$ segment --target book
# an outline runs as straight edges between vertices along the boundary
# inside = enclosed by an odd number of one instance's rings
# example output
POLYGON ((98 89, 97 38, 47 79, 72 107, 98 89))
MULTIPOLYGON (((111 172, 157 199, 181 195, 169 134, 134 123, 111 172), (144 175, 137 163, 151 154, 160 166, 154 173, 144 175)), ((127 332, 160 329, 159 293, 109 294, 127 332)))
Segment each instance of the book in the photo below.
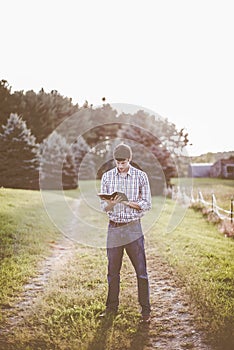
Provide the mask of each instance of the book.
POLYGON ((116 192, 111 193, 113 194, 99 193, 98 194, 98 195, 100 198, 106 200, 104 199, 112 200, 114 199, 116 195, 120 195, 121 197, 121 201, 128 201, 128 199, 125 193, 116 191, 116 192))

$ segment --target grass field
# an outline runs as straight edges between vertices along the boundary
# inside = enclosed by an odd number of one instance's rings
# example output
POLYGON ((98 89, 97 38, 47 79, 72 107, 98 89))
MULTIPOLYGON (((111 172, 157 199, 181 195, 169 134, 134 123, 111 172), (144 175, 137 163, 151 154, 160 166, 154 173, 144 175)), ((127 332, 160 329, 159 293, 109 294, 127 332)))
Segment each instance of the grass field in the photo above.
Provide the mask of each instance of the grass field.
MULTIPOLYGON (((191 300, 191 307, 195 310, 198 327, 205 330, 213 345, 222 343, 221 349, 231 349, 230 345, 233 337, 234 318, 234 240, 225 237, 219 233, 214 225, 205 221, 200 213, 188 209, 182 221, 173 232, 167 234, 166 229, 174 204, 170 199, 163 204, 163 210, 160 216, 146 234, 146 245, 149 259, 153 259, 156 250, 173 268, 179 284, 185 288, 191 300)), ((11 341, 14 348, 27 350, 36 349, 95 349, 95 345, 92 341, 93 336, 99 334, 101 325, 97 321, 97 316, 103 309, 105 305, 106 287, 106 256, 104 250, 85 246, 78 244, 76 254, 68 264, 55 274, 49 288, 45 289, 43 296, 36 306, 37 312, 32 313, 24 327, 16 331, 11 341)), ((35 191, 0 189, 1 204, 0 239, 1 244, 0 267, 1 308, 5 308, 12 304, 24 284, 30 276, 36 273, 36 263, 49 253, 50 242, 59 238, 59 233, 50 221, 42 205, 40 193, 35 191)), ((123 278, 122 287, 122 303, 126 305, 121 311, 126 317, 116 319, 109 329, 105 349, 128 349, 131 338, 136 332, 139 317, 135 307, 136 301, 134 297, 135 292, 129 293, 133 287, 127 280, 123 278)), ((223 193, 225 198, 232 195, 233 187, 224 181, 218 180, 211 183, 219 198, 223 193)), ((153 197, 153 208, 146 220, 150 220, 154 217, 158 204, 162 205, 162 199, 158 197, 153 197)), ((196 185, 208 192, 209 181, 199 179, 196 185)), ((79 191, 70 191, 66 194, 71 198, 79 197, 79 191)), ((123 274, 132 274, 127 265, 124 261, 123 274)), ((103 339, 100 333, 99 342, 103 339)))

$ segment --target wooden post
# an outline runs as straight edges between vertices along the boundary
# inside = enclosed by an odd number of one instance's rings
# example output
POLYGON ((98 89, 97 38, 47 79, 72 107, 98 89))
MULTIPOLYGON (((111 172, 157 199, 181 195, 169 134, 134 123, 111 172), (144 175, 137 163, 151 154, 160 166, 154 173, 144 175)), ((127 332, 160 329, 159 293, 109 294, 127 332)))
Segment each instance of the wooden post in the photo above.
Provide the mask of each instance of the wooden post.
POLYGON ((231 223, 233 223, 233 196, 231 199, 231 223))

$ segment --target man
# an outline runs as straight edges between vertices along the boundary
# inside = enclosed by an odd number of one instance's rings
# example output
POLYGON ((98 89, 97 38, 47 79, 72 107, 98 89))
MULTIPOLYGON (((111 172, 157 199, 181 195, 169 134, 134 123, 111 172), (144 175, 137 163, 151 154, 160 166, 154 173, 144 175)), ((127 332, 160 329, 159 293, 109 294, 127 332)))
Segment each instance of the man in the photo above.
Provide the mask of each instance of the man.
POLYGON ((120 272, 124 250, 126 251, 135 269, 138 283, 138 300, 141 307, 142 322, 148 323, 150 319, 149 285, 146 264, 144 244, 144 238, 140 220, 144 213, 151 208, 151 196, 148 178, 145 172, 141 171, 130 165, 132 158, 132 150, 128 145, 120 144, 114 148, 113 156, 115 161, 116 167, 103 174, 101 182, 101 192, 109 194, 116 192, 122 192, 126 194, 128 201, 122 201, 121 195, 117 195, 112 199, 102 200, 101 205, 103 210, 108 214, 109 218, 107 241, 108 273, 108 294, 106 304, 106 310, 103 316, 109 314, 117 314, 119 303, 120 272))

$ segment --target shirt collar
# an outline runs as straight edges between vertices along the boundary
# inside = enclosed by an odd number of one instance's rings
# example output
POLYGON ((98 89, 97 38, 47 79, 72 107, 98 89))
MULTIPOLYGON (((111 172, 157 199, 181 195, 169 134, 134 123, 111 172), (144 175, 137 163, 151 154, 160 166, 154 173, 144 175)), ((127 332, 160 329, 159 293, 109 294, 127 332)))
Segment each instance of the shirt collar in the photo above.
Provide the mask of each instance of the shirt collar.
MULTIPOLYGON (((131 177, 132 173, 132 167, 133 166, 129 165, 129 169, 127 173, 127 175, 130 175, 131 177)), ((117 175, 119 174, 117 167, 115 167, 115 169, 113 170, 115 170, 114 174, 117 175)))

